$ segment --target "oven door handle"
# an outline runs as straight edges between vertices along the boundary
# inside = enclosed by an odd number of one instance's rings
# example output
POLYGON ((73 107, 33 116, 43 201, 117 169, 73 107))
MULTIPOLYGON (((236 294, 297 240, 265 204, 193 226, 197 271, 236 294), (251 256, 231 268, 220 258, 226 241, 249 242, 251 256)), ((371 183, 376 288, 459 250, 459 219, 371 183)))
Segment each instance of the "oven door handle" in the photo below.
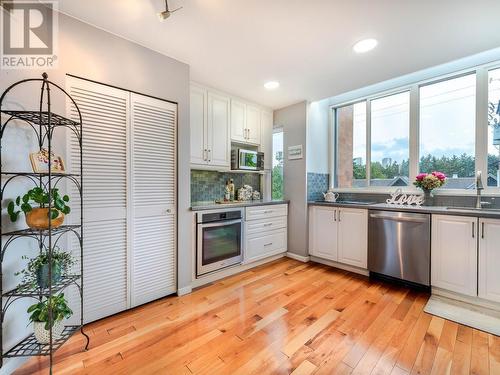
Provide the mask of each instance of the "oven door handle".
POLYGON ((242 223, 242 219, 236 219, 234 220, 230 220, 214 222, 206 223, 199 223, 198 225, 204 228, 215 227, 219 227, 236 224, 238 223, 242 223))

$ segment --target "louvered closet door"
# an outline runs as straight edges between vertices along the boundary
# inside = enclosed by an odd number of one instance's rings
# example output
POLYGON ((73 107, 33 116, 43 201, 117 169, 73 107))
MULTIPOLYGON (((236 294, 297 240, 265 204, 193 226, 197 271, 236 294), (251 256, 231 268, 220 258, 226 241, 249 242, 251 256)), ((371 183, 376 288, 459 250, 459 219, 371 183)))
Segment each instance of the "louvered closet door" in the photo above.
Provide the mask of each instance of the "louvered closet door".
MULTIPOLYGON (((68 77, 68 91, 78 105, 83 117, 83 140, 84 228, 84 321, 90 322, 126 309, 129 305, 128 301, 127 222, 127 167, 129 115, 129 93, 124 91, 74 78, 68 77)), ((71 167, 73 171, 79 170, 79 148, 74 136, 70 138, 71 144, 71 167)), ((70 216, 75 220, 79 215, 76 205, 72 205, 73 211, 70 216)), ((76 119, 75 109, 70 108, 71 116, 76 119)), ((72 194, 76 203, 77 192, 73 189, 72 194)))
POLYGON ((131 265, 131 305, 136 306, 170 294, 176 291, 176 142, 177 105, 132 93, 131 98, 132 117, 131 124, 131 153, 132 157, 131 180, 131 200, 132 209, 131 232, 132 240, 131 265))

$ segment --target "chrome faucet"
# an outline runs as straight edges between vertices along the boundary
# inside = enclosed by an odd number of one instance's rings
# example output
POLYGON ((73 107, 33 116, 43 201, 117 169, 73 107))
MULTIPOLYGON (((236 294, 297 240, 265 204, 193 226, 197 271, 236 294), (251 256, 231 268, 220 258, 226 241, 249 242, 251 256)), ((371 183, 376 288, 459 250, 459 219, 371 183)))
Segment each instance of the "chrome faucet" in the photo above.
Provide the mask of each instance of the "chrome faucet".
POLYGON ((484 188, 483 186, 482 179, 482 173, 481 171, 477 171, 476 176, 476 208, 482 208, 481 193, 484 188))

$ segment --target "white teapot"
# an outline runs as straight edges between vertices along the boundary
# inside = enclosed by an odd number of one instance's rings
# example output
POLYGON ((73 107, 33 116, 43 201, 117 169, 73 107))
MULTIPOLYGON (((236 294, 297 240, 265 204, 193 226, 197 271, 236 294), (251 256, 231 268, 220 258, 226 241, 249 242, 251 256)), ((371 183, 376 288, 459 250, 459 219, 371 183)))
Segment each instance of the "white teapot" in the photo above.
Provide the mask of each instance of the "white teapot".
POLYGON ((331 190, 333 189, 329 189, 326 193, 323 193, 324 199, 325 201, 330 202, 336 202, 337 198, 339 197, 339 193, 336 193, 331 190))

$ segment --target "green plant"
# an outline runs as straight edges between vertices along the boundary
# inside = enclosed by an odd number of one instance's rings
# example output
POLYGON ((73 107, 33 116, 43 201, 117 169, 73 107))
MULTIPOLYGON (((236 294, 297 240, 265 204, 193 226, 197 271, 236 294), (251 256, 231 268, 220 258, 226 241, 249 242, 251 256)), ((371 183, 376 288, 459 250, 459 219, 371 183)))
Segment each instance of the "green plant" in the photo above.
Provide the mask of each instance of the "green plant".
POLYGON ((45 322, 44 328, 48 330, 53 327, 56 322, 61 322, 64 318, 68 318, 72 316, 73 312, 69 307, 63 293, 52 296, 43 301, 37 303, 30 306, 27 311, 30 315, 31 314, 29 318, 30 322, 45 322), (52 313, 52 319, 49 318, 49 306, 52 313))
POLYGON ((41 208, 46 208, 51 202, 51 210, 50 215, 51 219, 55 219, 59 216, 59 212, 65 214, 69 214, 71 208, 65 203, 69 202, 69 195, 60 196, 58 188, 51 189, 50 194, 44 189, 40 187, 35 187, 22 196, 18 196, 14 201, 9 202, 7 209, 8 214, 12 222, 15 222, 21 212, 28 213, 33 209, 32 204, 35 203, 41 208), (16 210, 16 206, 21 209, 16 210))
MULTIPOLYGON (((40 274, 43 267, 49 265, 49 254, 48 249, 44 249, 37 257, 31 259, 27 256, 22 256, 22 259, 30 259, 25 269, 15 273, 16 276, 22 275, 23 277, 21 283, 25 288, 36 288, 37 286, 41 288, 46 287, 43 285, 39 285, 42 283, 40 274)), ((61 275, 67 274, 74 263, 74 260, 70 253, 61 250, 57 246, 52 249, 52 260, 53 278, 52 282, 55 282, 54 276, 59 272, 59 276, 61 275)))

